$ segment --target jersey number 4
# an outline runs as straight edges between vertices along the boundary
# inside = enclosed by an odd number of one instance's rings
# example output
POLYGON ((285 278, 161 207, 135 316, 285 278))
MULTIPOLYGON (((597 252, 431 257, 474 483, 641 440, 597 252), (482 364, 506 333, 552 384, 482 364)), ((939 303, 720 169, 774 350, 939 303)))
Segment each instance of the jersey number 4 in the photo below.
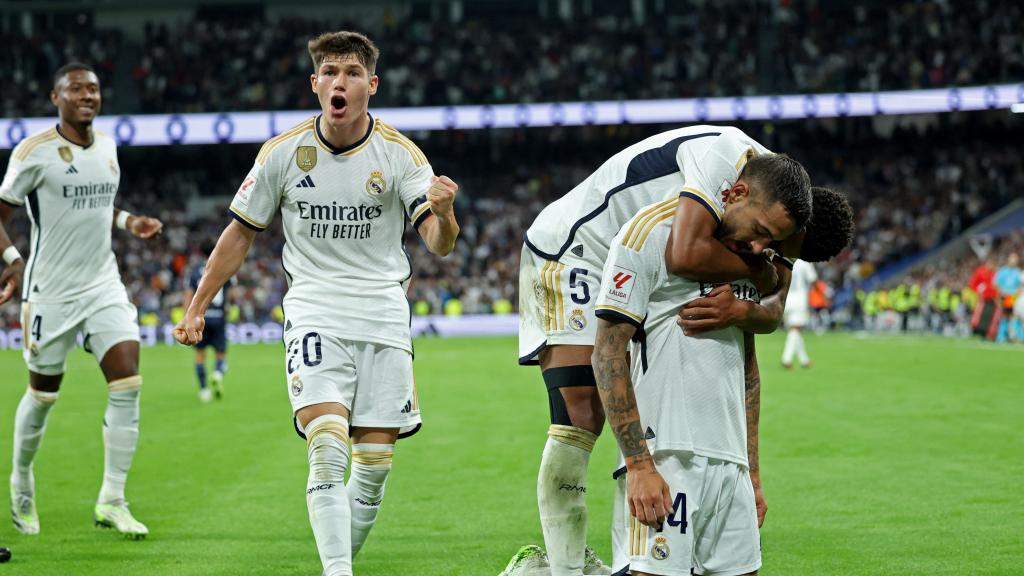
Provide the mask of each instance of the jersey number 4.
POLYGON ((686 497, 685 493, 677 493, 673 504, 673 508, 671 513, 666 520, 669 527, 679 527, 681 534, 685 534, 688 525, 687 521, 686 506, 686 497), (676 517, 678 513, 678 520, 676 517))

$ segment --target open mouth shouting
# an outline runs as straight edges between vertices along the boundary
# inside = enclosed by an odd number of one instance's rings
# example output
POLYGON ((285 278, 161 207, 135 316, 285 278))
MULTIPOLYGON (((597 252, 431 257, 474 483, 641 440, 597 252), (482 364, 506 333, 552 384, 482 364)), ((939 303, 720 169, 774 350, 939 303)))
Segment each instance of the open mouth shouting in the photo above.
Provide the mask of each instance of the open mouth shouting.
POLYGON ((342 95, 333 95, 330 100, 330 116, 335 119, 340 119, 344 117, 347 110, 347 103, 346 98, 342 95))

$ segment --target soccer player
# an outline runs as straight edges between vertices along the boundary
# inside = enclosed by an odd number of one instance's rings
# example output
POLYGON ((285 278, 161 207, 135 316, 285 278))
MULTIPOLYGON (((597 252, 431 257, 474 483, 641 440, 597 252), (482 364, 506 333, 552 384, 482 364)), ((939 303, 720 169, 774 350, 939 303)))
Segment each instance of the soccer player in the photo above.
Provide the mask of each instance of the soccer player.
POLYGON ((50 98, 60 114, 57 126, 21 141, 14 150, 0 189, 0 221, 7 224, 17 207, 27 206, 31 223, 31 253, 26 266, 0 223, 0 249, 7 267, 0 278, 2 304, 21 286, 24 356, 29 372, 29 386, 15 414, 13 464, 10 485, 13 523, 23 534, 36 534, 41 530, 35 502, 35 487, 32 463, 45 431, 48 414, 56 403, 69 352, 74 348, 79 331, 84 335, 83 348, 95 356, 108 384, 108 402, 103 421, 105 454, 103 483, 93 512, 96 525, 113 528, 130 537, 144 538, 149 530, 132 516, 125 500, 125 485, 139 435, 139 400, 142 378, 139 374, 139 332, 136 309, 130 302, 111 249, 111 229, 115 226, 143 239, 154 237, 163 227, 158 219, 131 215, 113 205, 121 176, 114 139, 93 130, 92 124, 102 105, 98 78, 89 66, 74 62, 57 70, 50 98))
POLYGON ((420 410, 413 380, 409 306, 404 289, 412 271, 402 241, 406 218, 413 224, 432 253, 444 256, 452 252, 459 230, 452 207, 458 186, 446 176, 436 177, 423 153, 404 135, 368 113, 368 100, 379 88, 375 71, 379 50, 366 36, 353 32, 335 32, 316 37, 307 44, 314 67, 310 80, 322 113, 266 142, 229 208, 234 219, 224 230, 205 268, 193 301, 173 333, 179 342, 195 345, 203 336, 205 311, 226 281, 236 273, 254 239, 280 210, 286 240, 282 262, 290 287, 284 298, 287 385, 298 432, 307 439, 309 474, 306 490, 309 517, 326 576, 352 575, 352 563, 374 523, 381 504, 397 438, 413 433, 420 425, 420 410), (352 438, 351 467, 348 442, 352 438))
MULTIPOLYGON (((203 333, 203 339, 196 344, 195 368, 199 385, 199 397, 202 402, 207 403, 214 397, 221 399, 223 395, 223 379, 227 369, 226 353, 227 349, 226 327, 231 283, 230 278, 212 300, 205 316, 207 321, 203 333), (209 346, 215 350, 215 368, 208 388, 206 378, 206 350, 209 346)), ((203 271, 203 266, 194 266, 189 275, 189 282, 182 299, 183 308, 187 309, 190 304, 201 279, 203 271)), ((202 244, 202 254, 208 259, 213 249, 212 244, 202 244)))
MULTIPOLYGON (((751 331, 764 328, 753 315, 727 325, 689 325, 687 335, 677 327, 693 315, 702 316, 709 305, 706 295, 719 292, 750 305, 761 300, 759 290, 745 279, 723 289, 671 275, 663 258, 672 232, 672 208, 663 206, 654 218, 644 210, 621 230, 613 241, 596 307, 599 324, 593 362, 602 402, 626 464, 615 474, 619 482, 613 519, 614 569, 636 575, 755 574, 760 565, 759 526, 767 509, 760 486, 757 451, 760 382, 751 331), (697 306, 683 309, 680 320, 680 304, 693 301, 697 306)), ((842 230, 826 231, 822 242, 809 233, 796 252, 809 258, 835 256, 852 238, 852 213, 843 198, 834 208, 846 212, 847 225, 842 230)), ((784 287, 773 305, 776 324, 786 295, 784 287)))
POLYGON ((793 266, 791 281, 784 314, 784 321, 787 331, 787 336, 782 356, 782 365, 789 370, 793 367, 794 355, 798 358, 802 367, 807 368, 811 367, 811 361, 806 351, 805 343, 801 332, 810 322, 809 292, 812 286, 818 278, 814 265, 804 260, 797 260, 793 266))
POLYGON ((549 562, 554 576, 579 576, 584 573, 587 513, 585 499, 587 463, 605 420, 590 364, 596 330, 593 303, 612 236, 644 206, 656 201, 682 212, 682 219, 705 235, 679 234, 675 238, 694 247, 679 269, 695 280, 718 282, 750 277, 767 293, 777 282, 775 268, 759 257, 743 259, 728 247, 758 255, 773 241, 780 240, 802 226, 812 212, 808 176, 798 163, 784 155, 774 154, 734 127, 694 126, 654 135, 617 153, 574 189, 544 209, 527 232, 521 258, 519 355, 521 364, 540 364, 548 391, 551 422, 538 476, 538 502, 549 562), (727 193, 737 198, 727 206, 722 199, 727 193))

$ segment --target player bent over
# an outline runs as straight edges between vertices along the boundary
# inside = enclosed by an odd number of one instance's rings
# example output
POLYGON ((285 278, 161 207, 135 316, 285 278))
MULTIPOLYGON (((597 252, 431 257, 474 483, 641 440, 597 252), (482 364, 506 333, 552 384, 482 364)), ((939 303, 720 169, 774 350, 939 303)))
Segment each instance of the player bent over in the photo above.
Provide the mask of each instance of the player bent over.
POLYGON ((643 222, 671 217, 674 210, 681 211, 688 226, 675 239, 691 247, 679 268, 691 278, 712 282, 754 277, 765 292, 775 288, 775 268, 744 260, 728 248, 759 254, 770 242, 784 238, 771 222, 790 213, 800 227, 811 212, 808 175, 798 163, 782 154, 774 154, 736 128, 719 126, 691 126, 654 135, 617 153, 574 189, 541 212, 526 234, 520 267, 520 364, 539 363, 548 389, 551 422, 538 476, 538 503, 551 572, 556 576, 579 576, 595 569, 586 559, 586 476, 589 457, 605 419, 590 363, 597 323, 593 307, 610 241, 626 221, 652 203, 640 218, 643 222), (723 194, 732 192, 737 198, 726 207, 723 194), (582 489, 564 490, 565 484, 582 489))
POLYGON ((281 260, 290 286, 285 298, 286 386, 299 432, 307 439, 309 474, 306 490, 309 516, 326 576, 351 576, 352 562, 373 526, 383 497, 396 439, 417 430, 421 420, 413 379, 410 313, 404 286, 412 271, 401 241, 407 217, 433 254, 449 255, 460 232, 452 209, 458 186, 445 176, 435 177, 425 155, 400 132, 368 114, 368 99, 376 92, 379 80, 374 73, 379 51, 367 37, 351 31, 323 34, 308 43, 314 67, 310 83, 321 104, 322 113, 266 142, 229 208, 235 220, 224 230, 208 262, 191 305, 174 332, 177 341, 195 345, 202 336, 206 309, 225 282, 236 273, 255 237, 280 210, 286 242, 281 260))
POLYGON ((25 264, 0 224, 0 246, 6 267, 1 278, 0 304, 10 299, 20 285, 22 289, 22 325, 24 333, 24 358, 29 370, 29 386, 15 413, 13 467, 10 482, 12 517, 16 529, 25 534, 36 534, 41 530, 35 502, 33 461, 45 431, 48 415, 57 400, 69 352, 74 348, 79 331, 84 335, 84 348, 95 356, 108 384, 108 402, 103 422, 105 454, 103 483, 94 510, 95 523, 134 537, 143 538, 149 530, 130 514, 124 491, 139 435, 139 400, 142 378, 139 374, 139 332, 136 309, 130 302, 111 249, 111 230, 114 225, 140 238, 152 238, 163 228, 157 219, 134 216, 113 206, 121 174, 114 140, 93 130, 92 124, 102 105, 98 78, 89 66, 73 63, 58 69, 50 97, 60 114, 57 126, 21 141, 14 151, 0 190, 0 221, 8 223, 16 207, 26 206, 30 216, 32 253, 25 264))

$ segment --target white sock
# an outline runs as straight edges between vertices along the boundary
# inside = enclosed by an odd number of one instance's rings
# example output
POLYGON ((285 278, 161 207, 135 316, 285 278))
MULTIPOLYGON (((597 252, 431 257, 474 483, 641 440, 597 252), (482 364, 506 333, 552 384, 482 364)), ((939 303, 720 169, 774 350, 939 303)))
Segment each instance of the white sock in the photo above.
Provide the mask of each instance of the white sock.
POLYGON ((538 476, 537 491, 541 523, 552 576, 583 576, 587 528, 586 485, 588 461, 597 436, 589 431, 571 426, 551 425, 548 433, 549 437, 545 446, 538 476))
POLYGON ((796 330, 791 329, 788 330, 782 358, 782 363, 786 365, 791 365, 792 363, 793 357, 796 351, 797 341, 799 334, 796 330))
POLYGON ((350 505, 344 480, 349 457, 348 442, 348 420, 340 415, 326 414, 311 421, 306 428, 308 457, 310 471, 307 484, 307 505, 310 522, 324 570, 325 576, 352 576, 351 521, 350 505))
POLYGON ((125 499, 125 485, 136 448, 139 434, 139 400, 142 382, 142 377, 138 375, 108 382, 108 403, 104 418, 103 436, 105 452, 103 481, 97 503, 114 504, 123 503, 125 499))
POLYGON ((799 360, 802 365, 807 365, 810 360, 806 351, 805 341, 800 331, 795 331, 796 335, 797 343, 797 356, 799 360))
POLYGON ((351 472, 347 488, 352 518, 351 527, 353 558, 358 554, 375 522, 383 499, 386 481, 392 466, 394 444, 378 444, 361 443, 352 445, 352 457, 351 472))
POLYGON ((48 414, 58 398, 58 393, 52 393, 37 391, 29 387, 20 401, 15 414, 13 457, 11 481, 19 493, 34 494, 33 462, 45 432, 48 414))

